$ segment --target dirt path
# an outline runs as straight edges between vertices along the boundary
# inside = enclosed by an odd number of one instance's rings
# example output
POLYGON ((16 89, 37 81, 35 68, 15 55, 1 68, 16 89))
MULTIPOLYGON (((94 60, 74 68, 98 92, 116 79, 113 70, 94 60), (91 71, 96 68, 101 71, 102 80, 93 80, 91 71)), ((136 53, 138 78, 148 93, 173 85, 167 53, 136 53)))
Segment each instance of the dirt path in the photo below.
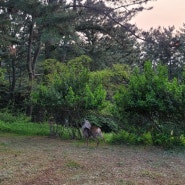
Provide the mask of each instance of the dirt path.
POLYGON ((34 137, 0 136, 0 185, 92 185, 117 185, 121 184, 128 185, 185 185, 185 154, 183 151, 179 152, 172 152, 153 147, 135 146, 122 146, 102 145, 97 149, 94 147, 96 143, 91 143, 91 146, 87 147, 82 143, 75 141, 62 141, 59 139, 51 139, 44 137, 34 137))

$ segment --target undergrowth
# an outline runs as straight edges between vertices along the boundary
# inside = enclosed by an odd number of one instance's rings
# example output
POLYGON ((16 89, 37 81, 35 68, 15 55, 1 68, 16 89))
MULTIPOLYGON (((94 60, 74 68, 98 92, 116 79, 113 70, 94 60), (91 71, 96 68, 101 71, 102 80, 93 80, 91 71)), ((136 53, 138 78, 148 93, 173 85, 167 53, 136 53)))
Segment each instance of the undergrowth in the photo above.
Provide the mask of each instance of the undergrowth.
MULTIPOLYGON (((169 148, 171 148, 174 146, 185 146, 185 137, 183 134, 179 135, 175 135, 171 132, 167 133, 152 133, 148 131, 142 133, 134 131, 133 132, 129 132, 125 130, 120 130, 119 132, 105 133, 104 134, 104 138, 106 143, 113 144, 121 144, 142 145, 154 145, 161 146, 169 148)), ((8 113, 4 114, 0 113, 0 132, 3 133, 12 133, 20 135, 43 136, 50 136, 50 128, 48 123, 33 123, 26 117, 22 115, 16 116, 12 116, 12 115, 8 113)), ((72 128, 64 127, 61 125, 56 125, 57 130, 57 134, 56 136, 60 137, 62 139, 72 139, 75 135, 74 139, 75 138, 81 139, 79 132, 79 130, 72 128)))
POLYGON ((162 133, 154 134, 148 131, 149 132, 145 132, 142 134, 140 134, 128 132, 124 130, 122 130, 117 133, 113 133, 105 134, 105 139, 108 143, 115 144, 124 144, 145 145, 149 145, 162 146, 166 148, 171 148, 175 146, 185 146, 185 136, 182 134, 178 136, 179 135, 173 135, 170 133, 162 133))

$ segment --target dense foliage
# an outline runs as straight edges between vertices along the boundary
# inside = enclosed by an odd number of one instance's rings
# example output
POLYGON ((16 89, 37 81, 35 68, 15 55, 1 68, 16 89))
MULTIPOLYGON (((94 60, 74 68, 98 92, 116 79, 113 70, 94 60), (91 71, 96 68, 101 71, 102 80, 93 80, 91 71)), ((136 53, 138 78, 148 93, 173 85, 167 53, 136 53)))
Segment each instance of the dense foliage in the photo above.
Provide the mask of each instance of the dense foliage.
POLYGON ((48 59, 44 63, 44 76, 42 80, 38 86, 33 90, 32 95, 32 100, 35 105, 40 107, 46 111, 47 111, 49 116, 59 117, 63 117, 62 121, 67 120, 69 124, 77 122, 81 119, 86 116, 89 110, 98 110, 102 108, 106 104, 105 100, 106 96, 106 92, 100 80, 94 76, 90 76, 90 72, 88 68, 91 59, 86 56, 82 56, 75 59, 71 60, 66 64, 63 64, 57 61, 48 59))
POLYGON ((85 0, 58 1, 54 0, 47 1, 37 0, 1 0, 0 6, 0 112, 9 110, 13 115, 26 114, 33 122, 48 122, 57 129, 59 127, 69 127, 73 130, 80 127, 84 118, 89 119, 92 123, 102 127, 104 132, 114 132, 107 136, 109 141, 151 144, 162 144, 166 143, 175 144, 184 142, 185 126, 185 48, 184 44, 185 34, 185 24, 179 31, 175 31, 175 27, 151 29, 147 32, 137 29, 136 25, 132 25, 128 22, 139 12, 150 8, 145 5, 149 0, 131 0, 125 1, 119 0, 111 1, 85 0))
POLYGON ((158 65, 155 71, 152 66, 151 62, 146 62, 142 71, 137 68, 130 77, 130 80, 127 86, 121 86, 114 98, 116 103, 114 112, 115 111, 118 116, 122 120, 126 120, 128 124, 132 124, 137 127, 144 127, 149 130, 156 129, 162 131, 164 124, 168 124, 168 129, 174 130, 174 129, 179 127, 184 128, 185 104, 184 98, 185 94, 185 84, 182 82, 178 82, 176 78, 171 81, 168 80, 168 72, 166 66, 158 65), (172 124, 174 128, 169 126, 172 124))

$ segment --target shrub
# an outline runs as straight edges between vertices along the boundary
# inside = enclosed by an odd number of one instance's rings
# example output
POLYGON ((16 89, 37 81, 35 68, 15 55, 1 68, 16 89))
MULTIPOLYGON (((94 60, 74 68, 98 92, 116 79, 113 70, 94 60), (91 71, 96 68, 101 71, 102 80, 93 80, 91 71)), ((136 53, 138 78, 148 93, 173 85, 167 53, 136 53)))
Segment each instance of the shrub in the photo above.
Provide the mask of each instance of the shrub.
POLYGON ((33 90, 32 95, 32 101, 35 106, 40 107, 46 110, 51 115, 56 117, 61 114, 64 115, 63 120, 68 120, 71 127, 77 121, 79 123, 81 118, 90 110, 98 110, 106 105, 106 92, 100 81, 98 81, 96 76, 91 76, 90 73, 91 73, 88 67, 88 63, 91 62, 90 57, 81 56, 68 62, 67 64, 62 64, 54 60, 46 60, 44 66, 46 74, 41 84, 37 86, 37 88, 33 90), (57 64, 57 68, 53 64, 51 63, 57 64), (53 70, 47 70, 51 68, 53 70), (47 66, 50 64, 52 66, 47 66))
POLYGON ((104 134, 105 139, 107 143, 116 144, 133 144, 144 145, 142 144, 149 146, 147 145, 152 145, 161 146, 167 148, 171 148, 175 146, 185 146, 185 139, 184 135, 176 136, 169 134, 171 133, 165 134, 167 133, 162 133, 152 134, 151 132, 137 133, 132 132, 128 132, 124 130, 122 130, 117 133, 110 133, 104 134))
POLYGON ((117 144, 137 144, 138 142, 137 137, 134 133, 130 133, 124 130, 122 130, 117 133, 108 134, 108 139, 106 141, 110 143, 117 144))
POLYGON ((147 145, 152 145, 153 144, 153 140, 152 136, 150 132, 145 132, 144 134, 143 132, 142 138, 142 142, 147 145))
POLYGON ((9 111, 5 110, 1 110, 0 115, 0 120, 6 123, 11 123, 18 122, 16 123, 21 122, 26 122, 30 121, 30 118, 25 116, 25 115, 21 113, 17 113, 14 115, 9 111))
POLYGON ((113 114, 117 117, 123 122, 126 122, 136 127, 140 127, 146 131, 155 131, 156 127, 162 127, 166 126, 168 129, 168 125, 163 125, 163 123, 169 122, 173 122, 181 131, 184 130, 184 126, 185 98, 185 86, 182 81, 181 85, 175 78, 171 81, 168 80, 168 72, 166 67, 159 64, 155 70, 154 70, 151 62, 146 62, 143 71, 139 71, 139 69, 135 69, 134 73, 131 75, 130 80, 127 86, 121 86, 117 92, 114 97, 115 105, 113 110, 113 114))

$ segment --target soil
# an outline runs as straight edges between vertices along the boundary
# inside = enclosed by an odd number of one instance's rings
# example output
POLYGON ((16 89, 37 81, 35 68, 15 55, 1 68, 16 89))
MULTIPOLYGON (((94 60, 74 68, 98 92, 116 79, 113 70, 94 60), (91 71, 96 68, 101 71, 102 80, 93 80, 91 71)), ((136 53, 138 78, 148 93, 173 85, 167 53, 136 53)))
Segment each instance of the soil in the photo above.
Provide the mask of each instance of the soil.
POLYGON ((97 148, 95 143, 92 141, 88 147, 82 142, 76 141, 66 141, 59 139, 53 139, 45 137, 30 137, 26 136, 4 135, 0 134, 0 185, 92 185, 145 185, 185 185, 185 154, 184 149, 178 150, 166 150, 158 147, 121 145, 117 146, 103 143, 97 148))

